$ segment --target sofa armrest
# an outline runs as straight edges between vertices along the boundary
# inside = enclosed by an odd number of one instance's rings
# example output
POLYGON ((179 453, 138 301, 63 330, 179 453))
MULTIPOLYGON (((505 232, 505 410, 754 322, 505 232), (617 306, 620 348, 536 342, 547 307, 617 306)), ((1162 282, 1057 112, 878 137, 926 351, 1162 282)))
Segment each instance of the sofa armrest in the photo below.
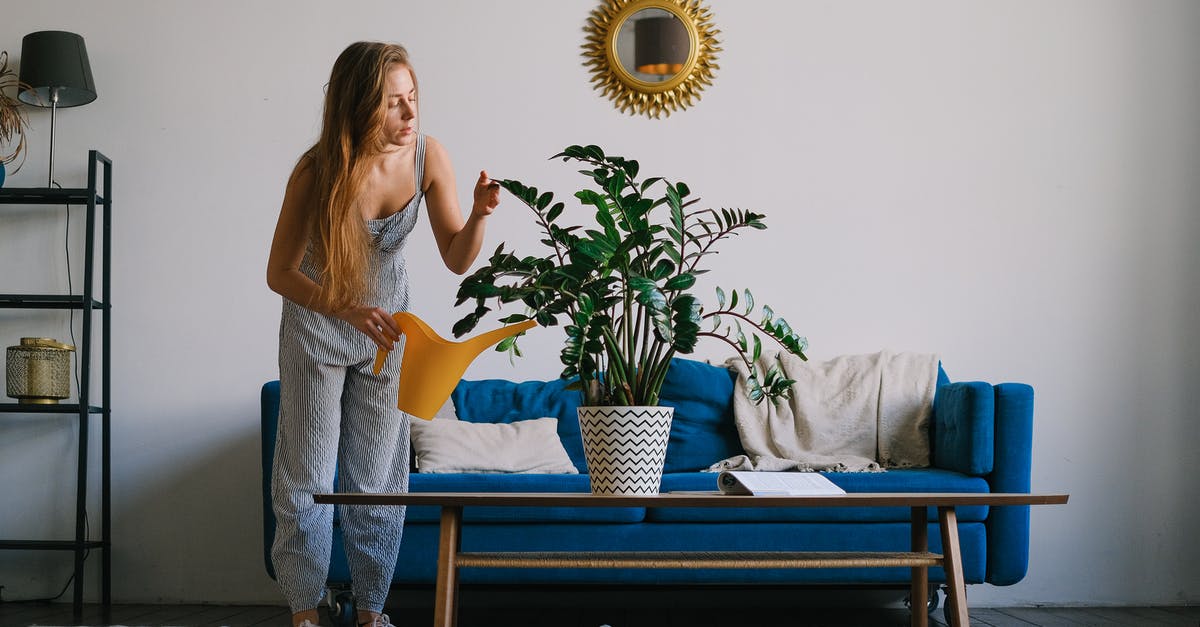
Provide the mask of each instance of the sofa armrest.
MULTIPOLYGON (((1033 409, 1034 391, 1028 384, 1006 383, 995 386, 995 461, 993 470, 987 477, 992 492, 1028 493, 1031 488, 1033 409)), ((1029 550, 1029 506, 1024 506, 991 507, 987 523, 987 555, 986 580, 995 585, 1012 585, 1023 579, 1027 571, 1029 550)))
POLYGON ((982 382, 957 382, 938 387, 934 402, 934 413, 932 463, 935 467, 974 476, 984 476, 993 471, 995 454, 994 431, 995 396, 992 385, 982 382))
POLYGON ((276 524, 271 499, 271 475, 275 448, 280 398, 279 380, 266 382, 262 387, 260 395, 261 413, 261 430, 262 494, 264 523, 263 528, 264 559, 267 572, 274 579, 275 573, 271 556, 271 547, 274 540, 274 532, 276 524))

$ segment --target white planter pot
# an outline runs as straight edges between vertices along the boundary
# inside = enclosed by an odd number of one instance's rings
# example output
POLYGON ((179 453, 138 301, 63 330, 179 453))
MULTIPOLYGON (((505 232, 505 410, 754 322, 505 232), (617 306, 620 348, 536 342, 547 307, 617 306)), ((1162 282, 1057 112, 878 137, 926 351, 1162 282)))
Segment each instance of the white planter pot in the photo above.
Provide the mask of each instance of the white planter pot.
POLYGON ((674 407, 644 406, 589 407, 578 407, 578 414, 592 493, 599 495, 656 495, 659 490, 674 407))

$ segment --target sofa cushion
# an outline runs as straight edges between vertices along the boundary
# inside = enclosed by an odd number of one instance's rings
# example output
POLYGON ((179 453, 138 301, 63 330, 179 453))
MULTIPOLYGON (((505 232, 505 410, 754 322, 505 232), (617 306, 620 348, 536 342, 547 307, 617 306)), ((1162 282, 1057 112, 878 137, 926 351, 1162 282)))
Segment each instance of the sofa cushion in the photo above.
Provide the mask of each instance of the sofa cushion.
MULTIPOLYGON (((722 522, 895 522, 911 521, 911 509, 906 507, 799 507, 795 508, 654 508, 647 510, 647 521, 722 522)), ((848 492, 923 493, 936 492, 989 493, 988 484, 984 479, 941 469, 923 468, 919 469, 899 469, 876 473, 822 473, 834 483, 848 492)), ((685 491, 716 491, 717 473, 696 472, 664 475, 660 492, 685 491)), ((987 506, 957 507, 958 519, 963 522, 985 520, 988 514, 987 506)), ((930 520, 937 521, 936 508, 930 508, 926 515, 930 520)))
POLYGON ((419 473, 515 473, 578 474, 577 470, 565 451, 557 434, 557 419, 548 417, 504 423, 478 423, 451 419, 415 420, 411 421, 411 439, 419 473))
POLYGON ((675 408, 664 467, 666 473, 704 470, 718 461, 743 453, 732 412, 732 398, 736 374, 732 370, 698 361, 676 358, 671 362, 660 396, 660 404, 675 408))
MULTIPOLYGON (((588 477, 582 474, 415 474, 410 475, 409 492, 532 492, 537 493, 590 492, 588 477)), ((466 522, 538 523, 547 522, 580 522, 625 523, 639 522, 645 519, 645 508, 555 507, 540 508, 528 507, 465 507, 463 517, 466 522)), ((435 522, 440 520, 440 508, 433 506, 409 506, 406 513, 406 522, 435 522)))
POLYGON ((515 382, 496 379, 483 380, 462 380, 456 387, 451 396, 457 414, 460 420, 472 422, 505 423, 544 417, 554 417, 558 419, 557 431, 563 446, 576 469, 583 474, 587 470, 579 427, 577 411, 582 396, 578 392, 565 390, 569 382, 564 380, 515 382))

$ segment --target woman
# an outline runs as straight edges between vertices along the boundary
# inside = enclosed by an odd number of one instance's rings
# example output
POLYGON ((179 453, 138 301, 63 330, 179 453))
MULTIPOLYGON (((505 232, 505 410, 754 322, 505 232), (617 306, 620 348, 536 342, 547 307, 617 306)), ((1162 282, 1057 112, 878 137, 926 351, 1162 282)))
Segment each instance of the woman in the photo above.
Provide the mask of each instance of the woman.
MULTIPOLYGON (((330 491, 338 467, 338 490, 373 492, 407 491, 408 476, 408 417, 395 408, 400 359, 392 358, 378 377, 370 372, 376 348, 392 349, 401 334, 390 313, 409 308, 408 280, 402 250, 424 198, 435 243, 447 268, 458 274, 465 273, 480 251, 486 219, 498 204, 499 188, 482 171, 475 185, 471 213, 465 223, 460 213, 450 158, 439 142, 418 132, 416 79, 403 46, 363 41, 351 45, 336 59, 326 91, 322 131, 316 144, 301 157, 288 181, 266 269, 268 286, 284 297, 280 335, 280 414, 272 486, 277 527, 272 556, 278 581, 293 613, 293 625, 316 625, 328 569, 333 515, 332 506, 313 504, 312 493, 330 491)), ((342 528, 361 625, 389 625, 382 612, 399 549, 404 508, 352 506, 341 509, 342 528)))

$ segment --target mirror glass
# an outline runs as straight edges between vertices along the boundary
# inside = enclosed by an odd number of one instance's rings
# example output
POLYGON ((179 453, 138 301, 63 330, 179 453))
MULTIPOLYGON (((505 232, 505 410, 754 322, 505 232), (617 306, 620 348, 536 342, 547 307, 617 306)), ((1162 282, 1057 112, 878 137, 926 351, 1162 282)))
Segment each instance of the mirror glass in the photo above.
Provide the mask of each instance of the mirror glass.
POLYGON ((682 71, 691 53, 689 37, 686 26, 675 14, 660 8, 644 8, 630 15, 621 25, 616 38, 616 54, 623 68, 634 78, 649 83, 660 83, 671 79, 682 71))

